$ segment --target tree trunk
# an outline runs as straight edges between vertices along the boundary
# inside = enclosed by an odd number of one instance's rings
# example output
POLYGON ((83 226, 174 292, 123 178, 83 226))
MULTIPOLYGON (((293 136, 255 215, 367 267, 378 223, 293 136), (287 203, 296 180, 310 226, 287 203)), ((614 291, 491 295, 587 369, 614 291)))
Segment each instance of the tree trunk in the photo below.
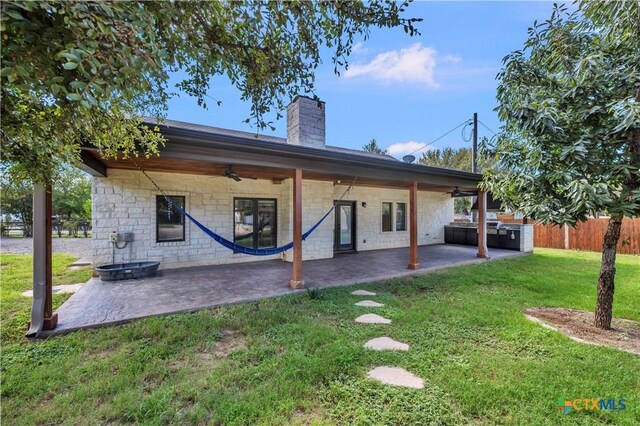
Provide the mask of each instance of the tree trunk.
POLYGON ((610 218, 604 238, 602 253, 601 267, 598 284, 597 295, 597 301, 595 311, 595 326, 602 329, 608 330, 611 326, 614 291, 615 266, 615 262, 617 251, 617 245, 620 235, 622 216, 617 215, 610 218))

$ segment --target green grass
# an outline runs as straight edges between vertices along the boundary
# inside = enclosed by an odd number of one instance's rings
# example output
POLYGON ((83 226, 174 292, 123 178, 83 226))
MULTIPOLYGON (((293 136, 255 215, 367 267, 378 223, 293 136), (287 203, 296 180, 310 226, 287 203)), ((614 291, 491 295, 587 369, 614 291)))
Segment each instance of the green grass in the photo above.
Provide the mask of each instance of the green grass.
MULTIPOLYGON (((2 325, 0 332, 0 340, 3 346, 7 344, 23 340, 23 336, 26 331, 26 326, 30 318, 30 313, 32 298, 22 296, 20 293, 33 288, 32 277, 32 255, 19 255, 1 254, 0 259, 0 275, 1 279, 0 304, 0 318, 2 325)), ((53 258, 53 284, 56 285, 86 282, 90 277, 90 267, 85 267, 74 270, 68 269, 77 258, 67 254, 54 253, 53 258)), ((54 310, 70 297, 70 294, 53 294, 53 304, 54 310)))
MULTIPOLYGON (((85 424, 104 423, 189 424, 532 424, 636 424, 640 418, 640 357, 610 348, 580 344, 524 319, 522 309, 535 306, 557 306, 593 310, 600 256, 593 253, 540 250, 533 256, 474 265, 413 278, 392 280, 358 287, 378 291, 377 300, 387 305, 375 312, 394 320, 390 326, 358 325, 352 320, 367 309, 354 306, 353 287, 322 290, 322 297, 312 298, 305 294, 169 317, 144 319, 127 325, 80 332, 33 343, 15 340, 4 345, 2 357, 2 420, 8 424, 85 424), (385 364, 403 367, 425 379, 425 390, 385 387, 364 378, 370 367, 385 364), (625 398, 628 410, 617 412, 572 412, 565 416, 554 409, 557 398, 625 398), (409 353, 383 353, 364 351, 362 343, 381 334, 412 344, 409 353), (243 340, 227 357, 217 358, 212 352, 226 335, 225 330, 235 330, 243 340)), ((640 257, 618 256, 614 316, 640 321, 640 257)), ((28 285, 27 258, 3 256, 2 296, 4 309, 24 309, 4 300, 28 285)), ((67 261, 57 257, 56 268, 67 261)))

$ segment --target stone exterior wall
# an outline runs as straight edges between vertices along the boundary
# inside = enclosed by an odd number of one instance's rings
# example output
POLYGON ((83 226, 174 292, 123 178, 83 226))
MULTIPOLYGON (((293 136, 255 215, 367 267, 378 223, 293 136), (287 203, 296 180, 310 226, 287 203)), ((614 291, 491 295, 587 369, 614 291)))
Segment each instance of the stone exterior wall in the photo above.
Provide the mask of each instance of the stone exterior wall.
MULTIPOLYGON (((409 190, 362 187, 353 187, 343 200, 356 201, 356 215, 357 219, 356 238, 356 249, 360 251, 400 247, 409 247, 409 190), (395 216, 398 203, 406 203, 407 215, 406 231, 395 231, 395 216), (382 231, 382 202, 392 202, 392 231, 382 231), (366 202, 366 208, 361 204, 366 202)), ((423 245, 444 243, 444 226, 453 221, 453 199, 447 194, 432 192, 418 191, 418 244, 423 245)), ((333 192, 336 200, 343 194, 347 186, 337 184, 333 192)))
MULTIPOLYGON (((93 244, 94 266, 111 262, 112 246, 109 242, 109 232, 134 232, 134 241, 126 248, 115 252, 115 262, 124 262, 140 260, 159 261, 162 268, 255 261, 256 257, 234 253, 212 240, 187 220, 185 230, 185 241, 156 243, 156 218, 155 203, 158 192, 142 174, 135 171, 109 170, 109 178, 93 178, 93 244)), ((291 186, 287 181, 277 186, 270 181, 246 179, 238 182, 222 177, 216 177, 162 173, 148 173, 168 195, 181 195, 185 197, 186 210, 206 226, 229 240, 233 240, 233 197, 276 198, 278 213, 278 245, 285 244, 290 241, 291 230, 289 226, 291 186)), ((260 259, 280 259, 281 255, 260 257, 260 259)))
POLYGON ((521 230, 520 251, 523 252, 533 252, 534 248, 534 225, 530 224, 523 224, 519 226, 521 230))
MULTIPOLYGON (((144 261, 160 261, 162 268, 169 268, 232 263, 272 259, 293 260, 291 251, 279 255, 258 257, 234 253, 212 240, 187 220, 185 228, 185 241, 156 243, 156 195, 161 195, 140 172, 110 169, 107 178, 93 178, 93 265, 112 263, 112 245, 109 241, 109 235, 113 230, 119 233, 134 232, 134 241, 124 249, 115 251, 115 262, 144 261)), ((150 172, 149 174, 167 194, 184 196, 187 211, 206 226, 229 240, 233 240, 233 197, 272 198, 277 200, 278 246, 292 241, 292 180, 288 179, 277 185, 268 180, 244 180, 238 182, 222 177, 218 177, 150 172)), ((356 201, 357 227, 356 250, 367 250, 409 246, 409 231, 381 232, 381 210, 383 201, 395 203, 402 202, 407 203, 408 211, 409 190, 355 187, 343 199, 356 201), (362 202, 366 202, 368 207, 362 208, 362 202)), ((443 243, 444 238, 443 226, 453 220, 453 200, 446 194, 419 191, 418 201, 419 221, 419 244, 443 243)), ((315 224, 331 207, 333 202, 341 196, 347 186, 326 182, 303 180, 303 233, 315 224)), ((333 258, 334 218, 332 213, 303 244, 303 260, 333 258)))

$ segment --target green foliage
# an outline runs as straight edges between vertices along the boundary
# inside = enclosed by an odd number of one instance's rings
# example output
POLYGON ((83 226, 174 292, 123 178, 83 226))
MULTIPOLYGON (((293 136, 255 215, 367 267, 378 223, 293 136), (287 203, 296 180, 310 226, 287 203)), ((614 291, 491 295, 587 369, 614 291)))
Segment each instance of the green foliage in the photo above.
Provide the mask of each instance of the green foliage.
POLYGON ((376 139, 371 139, 369 143, 363 145, 362 149, 367 152, 375 153, 376 154, 387 155, 389 151, 378 146, 376 139))
POLYGON ((418 160, 420 164, 463 171, 472 171, 472 150, 469 148, 460 148, 458 149, 447 147, 442 149, 434 149, 424 152, 418 160))
MULTIPOLYGON (((464 171, 472 171, 472 150, 469 148, 460 148, 458 149, 447 147, 442 149, 433 149, 423 153, 418 160, 418 163, 429 166, 445 168, 464 171)), ((461 213, 468 212, 471 208, 472 204, 471 197, 456 197, 454 200, 454 213, 461 213)))
MULTIPOLYGON (((186 424, 484 424, 570 425, 577 424, 637 424, 639 357, 610 348, 582 344, 526 320, 521 310, 535 306, 559 306, 588 310, 595 299, 593 279, 599 273, 597 253, 538 249, 535 255, 485 263, 415 277, 357 286, 375 291, 393 325, 357 325, 352 319, 363 313, 349 287, 326 289, 322 300, 309 300, 303 294, 167 317, 148 318, 123 325, 83 331, 32 343, 21 340, 3 340, 1 389, 3 417, 16 424, 45 424, 54 421, 66 424, 107 423, 186 424), (561 414, 554 407, 559 396, 618 396, 629 400, 626 411, 561 414), (402 367, 425 379, 424 390, 384 387, 366 378, 366 371, 381 364, 402 367), (382 335, 411 344, 410 352, 363 350, 363 342, 382 335), (224 356, 214 354, 226 330, 237 330, 246 343, 224 356)), ((7 333, 5 312, 28 311, 30 300, 18 294, 29 287, 30 256, 2 256, 2 333, 7 333)), ((620 298, 615 310, 616 317, 640 320, 638 308, 640 257, 621 255, 618 264, 618 290, 620 298)), ((19 338, 24 331, 26 316, 22 323, 10 325, 19 338)), ((56 270, 68 262, 53 258, 56 270)))
POLYGON ((308 298, 313 300, 317 300, 323 298, 322 289, 318 287, 311 287, 306 289, 306 293, 308 298))
POLYGON ((8 219, 7 215, 11 216, 22 223, 23 237, 31 237, 33 225, 33 189, 30 183, 15 178, 3 172, 0 181, 1 188, 0 203, 2 214, 8 219))
MULTIPOLYGON (((55 172, 52 176, 53 181, 52 188, 52 212, 55 217, 52 225, 61 237, 62 229, 67 228, 70 234, 76 236, 80 228, 87 237, 91 219, 91 183, 87 175, 75 167, 65 165, 61 167, 56 167, 55 172)), ((10 173, 4 173, 2 179, 2 193, 1 204, 3 213, 11 215, 23 223, 24 236, 28 237, 32 236, 33 206, 33 185, 28 181, 19 179, 10 173)))
POLYGON ((368 37, 369 27, 400 27, 411 36, 417 34, 414 24, 418 19, 403 17, 408 4, 384 0, 368 2, 253 2, 249 1, 145 2, 113 1, 91 2, 70 2, 58 0, 45 2, 2 1, 1 27, 3 42, 0 76, 2 84, 1 126, 2 160, 12 165, 11 173, 43 183, 50 180, 55 164, 77 162, 80 145, 93 144, 106 156, 156 153, 163 140, 159 133, 140 124, 139 116, 162 117, 166 112, 168 99, 174 94, 168 83, 170 76, 180 71, 186 76, 176 86, 195 98, 200 106, 207 107, 214 76, 225 76, 241 93, 241 98, 252 103, 251 115, 259 129, 271 125, 263 119, 273 106, 280 112, 295 95, 314 91, 314 72, 320 62, 320 46, 332 48, 335 73, 344 69, 356 36, 368 37))
POLYGON ((499 170, 490 170, 485 173, 484 187, 504 202, 508 207, 545 222, 573 224, 599 212, 607 212, 616 218, 640 216, 640 9, 637 2, 598 2, 580 1, 576 12, 570 13, 562 6, 556 7, 550 19, 541 23, 534 23, 523 49, 506 55, 499 79, 497 111, 504 124, 500 137, 492 147, 485 143, 484 150, 497 154, 499 170))
POLYGON ((53 215, 57 218, 54 225, 60 236, 62 228, 65 227, 69 230, 70 235, 77 236, 78 230, 81 229, 87 237, 91 219, 91 183, 88 177, 85 173, 74 167, 68 166, 63 166, 57 174, 53 185, 52 204, 53 215), (89 205, 88 211, 87 204, 89 205))

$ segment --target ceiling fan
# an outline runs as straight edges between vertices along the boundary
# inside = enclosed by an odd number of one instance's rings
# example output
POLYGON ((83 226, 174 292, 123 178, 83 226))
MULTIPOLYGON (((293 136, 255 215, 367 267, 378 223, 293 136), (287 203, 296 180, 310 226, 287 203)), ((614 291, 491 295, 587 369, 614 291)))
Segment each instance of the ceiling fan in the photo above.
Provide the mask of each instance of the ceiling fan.
POLYGON ((242 180, 243 178, 246 179, 257 180, 257 178, 256 177, 248 176, 243 176, 241 177, 233 170, 232 165, 228 165, 226 171, 225 169, 224 176, 226 177, 234 180, 238 182, 242 180))
POLYGON ((451 194, 452 197, 458 197, 475 196, 478 194, 474 192, 462 191, 461 192, 458 186, 455 186, 454 190, 451 192, 445 192, 445 194, 451 194))

